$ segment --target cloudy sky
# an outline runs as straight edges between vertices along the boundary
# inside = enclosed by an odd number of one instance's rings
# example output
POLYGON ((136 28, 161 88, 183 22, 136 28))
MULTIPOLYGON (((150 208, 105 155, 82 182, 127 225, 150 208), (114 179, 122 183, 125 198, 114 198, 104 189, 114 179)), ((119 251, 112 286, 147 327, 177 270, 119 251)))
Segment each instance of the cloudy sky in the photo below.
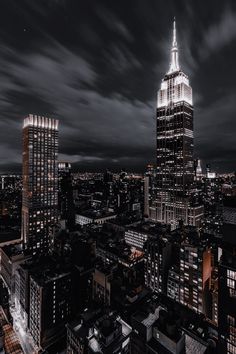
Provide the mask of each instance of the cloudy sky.
POLYGON ((77 170, 98 170, 106 167, 118 170, 123 167, 142 171, 147 163, 155 160, 155 118, 156 94, 162 78, 169 66, 169 52, 171 41, 172 18, 176 15, 181 68, 189 75, 194 95, 195 155, 209 163, 218 171, 235 171, 236 138, 236 1, 207 0, 203 1, 189 0, 98 0, 1 0, 0 24, 0 172, 21 171, 22 120, 29 113, 51 116, 60 120, 60 159, 72 161, 77 170))

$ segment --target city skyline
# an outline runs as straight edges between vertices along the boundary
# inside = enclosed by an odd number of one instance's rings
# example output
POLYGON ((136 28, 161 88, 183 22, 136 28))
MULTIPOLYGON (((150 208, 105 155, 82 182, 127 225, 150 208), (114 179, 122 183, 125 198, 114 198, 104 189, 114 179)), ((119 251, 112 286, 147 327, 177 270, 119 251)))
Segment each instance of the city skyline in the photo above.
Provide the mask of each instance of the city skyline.
POLYGON ((152 0, 145 6, 137 0, 130 15, 131 5, 113 4, 108 8, 102 0, 98 5, 89 0, 84 4, 73 0, 44 0, 31 4, 26 0, 22 0, 22 7, 10 2, 8 17, 6 42, 0 49, 4 53, 0 73, 3 78, 0 93, 0 110, 4 106, 7 118, 0 122, 0 229, 0 353, 13 354, 99 354, 168 354, 236 354, 236 171, 228 174, 226 169, 234 170, 234 120, 228 125, 230 114, 234 114, 234 97, 233 72, 227 73, 229 61, 235 56, 224 57, 225 71, 219 71, 219 56, 234 46, 236 16, 229 2, 219 16, 222 25, 215 28, 218 10, 191 2, 167 0, 163 6, 152 0), (11 173, 1 173, 2 166, 11 168, 11 173), (154 21, 157 12, 161 15, 154 21))
POLYGON ((106 168, 117 170, 123 167, 142 172, 148 162, 155 162, 155 120, 156 96, 163 73, 168 69, 172 19, 176 15, 178 39, 180 43, 181 67, 191 79, 191 84, 194 90, 193 100, 194 104, 195 157, 201 158, 204 163, 211 163, 216 172, 229 172, 234 171, 235 146, 234 141, 234 70, 233 61, 235 50, 236 26, 236 8, 232 1, 214 3, 214 12, 211 20, 208 19, 212 9, 211 0, 203 5, 188 2, 188 6, 182 1, 169 1, 163 6, 158 2, 149 1, 148 7, 138 3, 134 11, 133 4, 118 6, 104 2, 100 7, 88 2, 81 7, 73 1, 58 1, 42 2, 42 6, 24 1, 24 5, 9 3, 3 7, 2 15, 2 41, 0 57, 3 70, 1 74, 1 94, 0 113, 3 118, 1 122, 1 159, 0 172, 21 171, 21 128, 23 118, 30 113, 50 116, 60 120, 61 131, 60 140, 60 159, 70 161, 76 170, 102 170, 106 168))

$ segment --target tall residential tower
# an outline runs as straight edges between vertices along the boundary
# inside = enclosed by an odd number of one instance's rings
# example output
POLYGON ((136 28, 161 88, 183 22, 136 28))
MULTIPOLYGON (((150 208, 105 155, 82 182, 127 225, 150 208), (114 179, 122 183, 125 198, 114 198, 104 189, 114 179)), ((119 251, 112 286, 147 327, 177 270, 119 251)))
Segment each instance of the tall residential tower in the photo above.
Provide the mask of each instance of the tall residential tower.
POLYGON ((151 217, 161 222, 169 224, 175 229, 181 219, 185 224, 198 225, 202 212, 202 208, 192 208, 190 201, 190 192, 194 177, 193 142, 193 114, 192 91, 188 77, 180 68, 179 64, 177 40, 176 35, 176 25, 174 20, 173 27, 173 38, 171 52, 171 57, 169 69, 162 81, 160 90, 158 91, 157 102, 157 195, 156 204, 151 213, 151 217))
POLYGON ((24 119, 23 130, 23 189, 22 212, 22 238, 27 249, 34 254, 39 251, 43 252, 48 249, 50 242, 50 236, 51 228, 57 223, 58 205, 58 120, 34 115, 30 115, 24 119))

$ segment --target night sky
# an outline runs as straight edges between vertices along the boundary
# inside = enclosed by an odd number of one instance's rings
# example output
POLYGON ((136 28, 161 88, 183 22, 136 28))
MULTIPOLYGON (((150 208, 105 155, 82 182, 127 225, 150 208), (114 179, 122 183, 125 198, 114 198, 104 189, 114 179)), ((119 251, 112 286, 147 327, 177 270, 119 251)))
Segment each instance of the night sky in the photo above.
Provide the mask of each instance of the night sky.
POLYGON ((236 1, 208 0, 203 1, 189 0, 49 0, 0 0, 0 172, 21 171, 22 147, 22 120, 29 113, 49 116, 60 120, 59 143, 60 159, 73 162, 74 168, 80 170, 101 170, 107 167, 117 171, 123 168, 130 170, 143 171, 147 162, 155 162, 155 118, 156 96, 161 80, 168 69, 173 17, 176 16, 180 63, 182 70, 189 76, 194 98, 195 156, 203 159, 203 164, 210 163, 217 172, 228 172, 236 170, 235 162, 236 150, 236 1))

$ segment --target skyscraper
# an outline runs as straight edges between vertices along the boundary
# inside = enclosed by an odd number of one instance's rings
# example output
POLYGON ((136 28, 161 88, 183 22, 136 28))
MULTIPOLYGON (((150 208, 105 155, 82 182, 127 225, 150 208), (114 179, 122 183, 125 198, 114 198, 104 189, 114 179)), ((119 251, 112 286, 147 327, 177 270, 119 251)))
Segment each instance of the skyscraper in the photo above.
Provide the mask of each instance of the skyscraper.
POLYGON ((190 189, 194 179, 193 140, 193 114, 192 89, 189 83, 188 76, 180 69, 178 57, 178 50, 176 34, 176 25, 174 20, 173 29, 173 38, 171 52, 171 59, 169 69, 162 81, 160 90, 158 91, 157 102, 157 188, 156 211, 156 219, 161 222, 169 224, 174 228, 178 225, 178 221, 181 220, 185 223, 195 225, 198 218, 202 211, 202 209, 192 212, 189 199, 190 189))
POLYGON ((148 164, 147 167, 144 177, 144 215, 145 217, 149 217, 150 215, 150 208, 154 198, 155 200, 155 191, 156 177, 155 170, 152 164, 148 164))
POLYGON ((75 223, 75 215, 73 195, 72 175, 71 172, 71 164, 68 162, 59 162, 58 167, 59 194, 58 196, 59 210, 60 212, 61 226, 66 228, 67 229, 71 230, 73 227, 75 223))
POLYGON ((39 251, 43 252, 48 249, 50 242, 50 231, 57 221, 58 207, 58 120, 53 119, 30 114, 24 121, 23 128, 23 189, 22 212, 22 237, 25 245, 33 254, 39 251))
POLYGON ((202 175, 202 173, 201 160, 198 158, 194 160, 194 169, 195 179, 201 179, 202 175))

